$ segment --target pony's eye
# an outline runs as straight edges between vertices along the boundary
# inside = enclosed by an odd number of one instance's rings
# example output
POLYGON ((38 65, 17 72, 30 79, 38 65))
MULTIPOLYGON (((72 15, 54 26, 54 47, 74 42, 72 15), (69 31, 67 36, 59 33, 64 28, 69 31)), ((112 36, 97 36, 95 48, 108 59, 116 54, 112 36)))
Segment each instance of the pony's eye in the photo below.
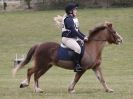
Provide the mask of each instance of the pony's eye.
POLYGON ((117 32, 115 31, 112 33, 117 34, 117 32))
POLYGON ((116 34, 116 31, 112 30, 110 30, 111 33, 116 34))

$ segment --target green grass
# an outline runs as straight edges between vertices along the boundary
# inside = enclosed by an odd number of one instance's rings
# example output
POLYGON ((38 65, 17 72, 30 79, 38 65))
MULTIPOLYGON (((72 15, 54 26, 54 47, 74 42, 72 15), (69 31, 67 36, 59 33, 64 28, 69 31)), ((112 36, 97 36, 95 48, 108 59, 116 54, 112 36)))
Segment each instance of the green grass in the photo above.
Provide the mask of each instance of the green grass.
POLYGON ((3 99, 45 99, 43 98, 50 99, 133 99, 133 66, 132 68, 133 62, 133 21, 133 8, 114 8, 112 9, 85 9, 79 10, 79 14, 80 26, 81 30, 87 35, 89 29, 93 28, 97 23, 102 23, 106 20, 111 21, 118 32, 123 36, 124 40, 123 44, 119 46, 114 45, 110 45, 106 46, 103 52, 103 60, 102 64, 103 70, 104 75, 107 82, 110 87, 116 91, 113 93, 105 93, 100 83, 97 81, 95 76, 91 70, 88 70, 82 77, 78 83, 75 88, 77 93, 71 95, 67 93, 67 88, 74 75, 74 72, 56 67, 54 67, 50 70, 43 76, 41 77, 40 82, 41 87, 46 92, 38 94, 33 92, 33 81, 32 79, 31 84, 28 88, 22 89, 19 88, 19 83, 25 78, 27 69, 32 64, 30 64, 23 69, 17 74, 16 78, 12 78, 11 74, 11 70, 13 66, 13 62, 16 53, 22 54, 26 54, 28 50, 32 45, 43 42, 50 41, 60 42, 61 38, 60 36, 61 34, 59 29, 55 26, 52 18, 58 14, 64 15, 64 12, 60 10, 51 11, 21 12, 4 13, 0 13, 0 98, 3 99))

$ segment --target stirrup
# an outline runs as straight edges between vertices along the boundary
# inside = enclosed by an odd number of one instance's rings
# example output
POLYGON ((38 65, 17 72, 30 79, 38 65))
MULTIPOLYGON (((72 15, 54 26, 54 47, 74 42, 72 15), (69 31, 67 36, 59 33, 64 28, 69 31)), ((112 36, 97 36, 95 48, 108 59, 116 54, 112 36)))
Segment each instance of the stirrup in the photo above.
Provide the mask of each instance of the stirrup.
POLYGON ((74 70, 74 72, 81 72, 83 70, 81 66, 78 64, 77 64, 74 70))

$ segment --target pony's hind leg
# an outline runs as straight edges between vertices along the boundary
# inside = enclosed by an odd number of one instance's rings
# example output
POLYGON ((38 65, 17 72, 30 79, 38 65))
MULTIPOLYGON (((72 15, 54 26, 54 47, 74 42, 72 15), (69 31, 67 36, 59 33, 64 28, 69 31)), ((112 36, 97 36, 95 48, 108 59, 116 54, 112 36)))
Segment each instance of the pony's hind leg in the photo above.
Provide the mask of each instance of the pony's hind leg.
POLYGON ((30 80, 30 79, 32 75, 35 71, 35 68, 33 66, 31 69, 30 67, 27 71, 27 78, 21 82, 20 87, 21 88, 23 88, 29 86, 30 80))
POLYGON ((79 80, 81 76, 86 72, 84 71, 80 71, 82 72, 77 72, 75 75, 75 77, 71 83, 70 84, 68 88, 68 92, 72 94, 73 93, 75 92, 74 88, 76 84, 79 80))
POLYGON ((39 81, 38 81, 41 76, 49 70, 52 66, 51 64, 49 65, 43 67, 45 68, 40 68, 39 70, 35 72, 34 77, 35 84, 34 89, 34 91, 38 93, 42 93, 43 91, 39 86, 39 81))

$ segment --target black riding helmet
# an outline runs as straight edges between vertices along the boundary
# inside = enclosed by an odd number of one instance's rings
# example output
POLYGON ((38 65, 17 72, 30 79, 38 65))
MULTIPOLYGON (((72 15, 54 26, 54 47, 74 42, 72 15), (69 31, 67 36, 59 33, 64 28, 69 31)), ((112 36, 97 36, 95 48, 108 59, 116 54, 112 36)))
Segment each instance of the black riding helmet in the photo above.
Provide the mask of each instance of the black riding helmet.
POLYGON ((77 3, 70 3, 66 5, 65 10, 67 14, 71 14, 71 11, 79 6, 77 3))

